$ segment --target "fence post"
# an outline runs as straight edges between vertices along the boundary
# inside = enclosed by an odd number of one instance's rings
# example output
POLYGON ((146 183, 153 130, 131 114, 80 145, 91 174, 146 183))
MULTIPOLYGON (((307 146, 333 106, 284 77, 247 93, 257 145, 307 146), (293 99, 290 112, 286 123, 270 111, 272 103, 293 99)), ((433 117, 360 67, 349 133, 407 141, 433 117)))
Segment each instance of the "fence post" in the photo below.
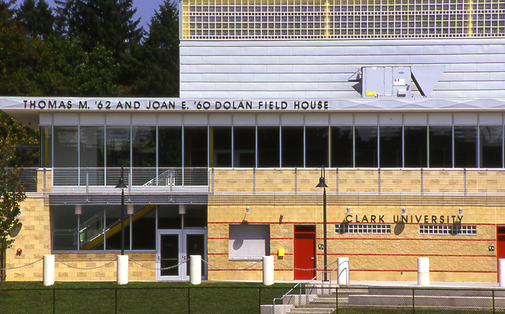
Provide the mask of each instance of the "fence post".
POLYGON ((415 288, 412 288, 412 306, 413 314, 415 313, 415 288))
POLYGON ((55 255, 44 255, 43 258, 43 282, 44 286, 49 286, 54 285, 55 279, 55 255))
POLYGON ((201 256, 199 255, 190 255, 190 283, 195 285, 199 285, 201 282, 201 256))
POLYGON ((338 287, 335 287, 336 297, 336 313, 338 314, 338 306, 339 308, 338 296, 339 292, 338 291, 338 287))
POLYGON ((429 285, 430 280, 429 277, 429 258, 418 258, 417 261, 418 281, 418 285, 429 285))
POLYGON ((349 268, 349 264, 348 257, 338 257, 337 260, 337 281, 338 285, 348 285, 349 283, 349 272, 350 272, 349 268))
POLYGON ((501 287, 505 286, 505 259, 501 259, 501 257, 498 261, 498 267, 499 275, 498 273, 499 279, 499 286, 501 287))
POLYGON ((263 256, 263 285, 272 285, 274 282, 274 263, 273 256, 263 256))
POLYGON ((127 284, 128 282, 128 263, 129 259, 128 255, 118 255, 117 258, 117 284, 122 285, 127 284))

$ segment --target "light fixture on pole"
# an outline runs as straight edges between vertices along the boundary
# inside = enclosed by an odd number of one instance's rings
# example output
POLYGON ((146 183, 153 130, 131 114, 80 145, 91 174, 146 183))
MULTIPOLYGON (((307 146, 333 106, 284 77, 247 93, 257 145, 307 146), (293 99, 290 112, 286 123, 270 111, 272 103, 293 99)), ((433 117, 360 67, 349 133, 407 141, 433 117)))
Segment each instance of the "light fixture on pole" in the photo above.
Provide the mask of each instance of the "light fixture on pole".
POLYGON ((326 202, 326 187, 328 187, 326 183, 325 182, 325 177, 324 166, 322 166, 321 171, 321 176, 319 180, 319 184, 315 187, 323 188, 323 226, 324 242, 323 246, 324 252, 324 271, 323 280, 327 282, 327 223, 326 202))
POLYGON ((121 167, 121 176, 117 185, 116 184, 116 188, 121 189, 121 255, 124 255, 124 205, 124 190, 128 187, 124 184, 123 177, 123 167, 121 167))

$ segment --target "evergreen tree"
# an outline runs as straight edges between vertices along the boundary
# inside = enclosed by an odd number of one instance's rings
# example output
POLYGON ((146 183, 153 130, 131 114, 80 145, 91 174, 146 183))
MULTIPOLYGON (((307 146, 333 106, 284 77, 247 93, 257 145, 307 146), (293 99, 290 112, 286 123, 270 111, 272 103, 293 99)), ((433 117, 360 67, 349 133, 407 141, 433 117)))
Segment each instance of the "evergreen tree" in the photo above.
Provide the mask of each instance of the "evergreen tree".
POLYGON ((13 9, 11 8, 14 3, 15 5, 16 0, 0 0, 0 12, 8 12, 11 16, 13 12, 13 9))
POLYGON ((53 34, 54 30, 55 18, 53 15, 52 10, 48 4, 45 0, 24 0, 19 9, 17 13, 17 18, 24 26, 28 34, 29 34, 33 37, 39 37, 43 38, 46 36, 53 34))
POLYGON ((177 97, 179 94, 179 28, 178 9, 176 3, 166 0, 160 5, 159 9, 152 18, 149 27, 149 33, 144 43, 140 59, 144 61, 144 67, 141 73, 139 73, 136 92, 138 95, 165 96, 177 97))
POLYGON ((132 0, 56 0, 60 31, 66 36, 79 38, 85 52, 91 52, 95 46, 102 46, 111 51, 116 57, 122 52, 130 50, 133 46, 138 44, 142 37, 142 29, 137 28, 140 20, 132 21, 133 15, 137 12, 132 7, 132 0))

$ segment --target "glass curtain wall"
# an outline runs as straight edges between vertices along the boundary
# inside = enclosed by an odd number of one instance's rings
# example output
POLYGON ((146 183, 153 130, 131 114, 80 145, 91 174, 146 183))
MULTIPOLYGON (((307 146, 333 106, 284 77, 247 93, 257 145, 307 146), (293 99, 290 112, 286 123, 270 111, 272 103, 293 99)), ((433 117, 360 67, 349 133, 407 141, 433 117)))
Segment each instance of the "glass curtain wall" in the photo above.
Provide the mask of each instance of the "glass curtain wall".
MULTIPOLYGON (((55 205, 51 207, 52 251, 75 251, 79 250, 86 251, 119 251, 121 247, 120 206, 96 205, 82 205, 81 214, 75 214, 75 205, 55 205)), ((202 205, 193 205, 187 206, 185 214, 180 214, 178 205, 135 205, 133 214, 124 216, 125 250, 156 250, 156 229, 181 229, 196 228, 201 229, 207 227, 207 207, 202 205)))
POLYGON ((502 168, 504 163, 503 126, 343 126, 321 127, 285 126, 193 127, 136 126, 132 127, 72 126, 41 127, 41 162, 51 167, 59 168, 60 174, 55 174, 55 185, 117 185, 121 166, 125 167, 124 178, 127 183, 131 171, 133 185, 200 185, 206 183, 207 167, 321 167, 385 167, 476 168, 502 168), (186 170, 183 177, 182 168, 183 164, 186 170))

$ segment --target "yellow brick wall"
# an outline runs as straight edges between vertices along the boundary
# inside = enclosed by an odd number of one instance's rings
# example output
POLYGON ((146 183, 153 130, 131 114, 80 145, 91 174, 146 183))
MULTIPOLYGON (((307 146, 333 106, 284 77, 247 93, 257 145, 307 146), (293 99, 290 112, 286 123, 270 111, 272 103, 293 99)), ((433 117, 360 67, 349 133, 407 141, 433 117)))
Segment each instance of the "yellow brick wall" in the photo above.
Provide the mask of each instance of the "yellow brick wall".
POLYGON ((27 199, 21 203, 21 216, 20 221, 23 225, 19 233, 15 238, 13 246, 6 251, 6 276, 6 280, 25 281, 42 280, 42 273, 43 265, 42 260, 36 263, 22 268, 16 268, 18 267, 32 263, 42 258, 46 254, 50 254, 51 250, 50 245, 50 229, 49 206, 46 205, 45 200, 42 194, 34 193, 27 193, 27 199), (23 250, 20 255, 16 254, 18 249, 23 250))
MULTIPOLYGON (((422 170, 380 170, 380 193, 407 193, 403 196, 379 195, 379 170, 353 170, 326 171, 326 182, 329 186, 327 211, 328 231, 328 263, 332 263, 340 256, 346 256, 350 259, 352 280, 394 280, 415 281, 417 277, 417 257, 426 257, 430 259, 431 281, 465 281, 496 282, 496 251, 489 251, 488 246, 496 246, 496 224, 505 224, 505 207, 495 205, 501 200, 479 195, 469 197, 462 192, 500 192, 501 180, 505 180, 504 171, 422 170), (335 234, 333 225, 344 221, 347 204, 351 207, 353 219, 383 215, 385 222, 391 224, 392 230, 389 235, 357 234, 335 234), (462 224, 477 224, 477 235, 419 235, 419 223, 424 223, 424 216, 431 224, 433 215, 440 224, 440 216, 444 216, 445 223, 459 212, 459 207, 463 207, 464 216, 462 224), (409 223, 394 223, 394 219, 400 219, 403 205, 409 218, 409 223), (432 193, 460 193, 455 197, 432 193), (336 194, 338 177, 338 191, 345 194, 336 194), (426 194, 421 194, 421 186, 426 194), (416 223, 416 215, 420 222, 416 223)), ((208 245, 209 259, 219 267, 230 269, 237 269, 249 266, 251 262, 228 261, 228 225, 240 223, 245 220, 250 223, 270 224, 270 253, 277 261, 292 267, 294 228, 296 224, 316 224, 316 245, 323 244, 322 207, 321 189, 315 188, 320 175, 318 170, 258 170, 220 172, 220 184, 215 184, 219 191, 237 191, 234 185, 227 185, 226 175, 232 175, 234 184, 245 178, 255 178, 257 195, 250 189, 246 195, 232 193, 228 198, 218 195, 209 197, 209 214, 208 245), (273 193, 284 192, 292 194, 284 198, 278 196, 271 198, 261 194, 269 191, 273 193), (285 256, 281 258, 276 255, 279 248, 284 248, 285 256), (251 215, 244 215, 246 206, 250 207, 251 215), (292 193, 291 187, 296 184, 298 193, 292 193), (290 188, 277 187, 286 183, 290 188), (282 213, 284 218, 281 223, 279 218, 282 213), (305 196, 299 192, 312 193, 305 196)), ((261 280, 261 272, 211 271, 209 273, 209 280, 250 279, 261 280)), ((293 270, 275 262, 275 280, 293 280, 293 270)), ((323 265, 323 250, 316 249, 318 267, 323 265)))
MULTIPOLYGON (((380 185, 382 194, 378 194, 379 170, 326 170, 326 182, 329 186, 327 211, 328 231, 328 262, 332 263, 340 256, 349 256, 352 280, 416 280, 416 257, 430 257, 431 281, 496 281, 496 252, 487 250, 489 246, 496 246, 496 225, 505 224, 505 209, 502 195, 495 196, 487 195, 468 196, 462 193, 465 187, 468 193, 502 193, 505 180, 504 171, 423 170, 423 191, 427 194, 420 194, 421 170, 380 170, 380 185), (463 224, 477 224, 477 235, 462 236, 420 235, 418 223, 396 224, 392 220, 400 214, 403 205, 409 217, 422 216, 456 216, 459 207, 463 207, 463 224), (383 215, 386 222, 391 224, 392 231, 390 235, 335 234, 333 225, 345 221, 346 206, 352 207, 353 219, 383 215), (460 192, 455 198, 428 194, 431 192, 460 192), (402 192, 401 196, 386 194, 402 192)), ((316 246, 323 243, 322 190, 316 187, 320 174, 319 170, 292 170, 214 170, 213 188, 216 194, 209 196, 208 217, 208 259, 211 264, 225 270, 209 268, 209 280, 262 280, 261 262, 248 270, 238 271, 234 270, 251 266, 255 261, 228 261, 229 224, 253 223, 270 225, 270 253, 275 258, 276 280, 292 280, 294 226, 298 224, 316 225, 316 246), (279 247, 285 250, 285 257, 277 257, 279 247), (246 206, 250 207, 251 215, 245 215, 246 206), (256 182, 256 195, 252 190, 256 182)), ((22 205, 22 228, 13 247, 7 250, 7 268, 15 268, 34 262, 51 253, 50 222, 48 198, 40 193, 30 193, 22 205), (18 248, 24 250, 20 256, 15 255, 18 248)), ((116 280, 116 263, 99 269, 85 270, 69 267, 57 262, 56 280, 116 280)), ((115 259, 116 253, 92 253, 55 254, 59 260, 78 268, 95 268, 115 259)), ((7 280, 42 280, 42 260, 32 265, 7 271, 7 280)), ((130 280, 156 280, 156 272, 130 262, 130 280)), ((134 253, 131 258, 148 267, 155 268, 155 253, 134 253)), ((323 251, 317 248, 317 267, 323 265, 323 251)), ((46 188, 51 185, 48 179, 46 188)))

